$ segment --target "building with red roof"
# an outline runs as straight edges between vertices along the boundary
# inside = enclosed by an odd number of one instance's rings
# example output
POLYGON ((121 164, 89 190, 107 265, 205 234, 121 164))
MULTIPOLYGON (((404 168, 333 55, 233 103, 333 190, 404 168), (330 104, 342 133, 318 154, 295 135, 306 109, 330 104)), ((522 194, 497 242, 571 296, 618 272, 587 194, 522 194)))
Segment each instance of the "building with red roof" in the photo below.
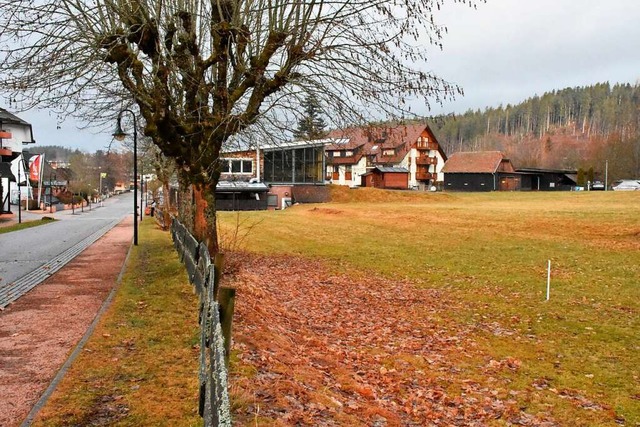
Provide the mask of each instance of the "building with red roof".
MULTIPOLYGON (((410 124, 408 125, 382 126, 371 126, 331 131, 327 137, 333 142, 325 146, 327 170, 327 181, 334 184, 353 186, 364 186, 363 176, 370 173, 377 167, 398 168, 406 170, 406 185, 402 188, 427 189, 436 184, 441 185, 444 178, 441 171, 447 158, 427 124, 410 124)), ((375 182, 385 183, 384 179, 375 182)))

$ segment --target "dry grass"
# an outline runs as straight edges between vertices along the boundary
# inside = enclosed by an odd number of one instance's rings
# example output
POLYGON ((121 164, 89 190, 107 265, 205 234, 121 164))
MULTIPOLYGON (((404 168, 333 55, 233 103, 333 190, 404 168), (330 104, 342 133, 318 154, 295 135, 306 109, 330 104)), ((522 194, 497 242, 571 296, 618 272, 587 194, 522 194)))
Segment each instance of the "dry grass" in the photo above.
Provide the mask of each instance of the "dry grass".
POLYGON ((197 412, 198 392, 197 376, 199 351, 196 346, 198 340, 197 299, 166 233, 157 229, 151 220, 142 223, 139 247, 134 248, 124 279, 114 300, 82 352, 39 415, 34 425, 58 426, 101 425, 136 426, 189 426, 202 425, 197 412))
POLYGON ((336 202, 320 205, 300 205, 285 211, 245 213, 245 223, 260 223, 246 239, 246 249, 264 254, 281 253, 323 259, 337 272, 381 275, 397 280, 410 280, 417 286, 445 291, 447 298, 462 301, 457 310, 440 314, 446 321, 471 330, 481 352, 469 361, 461 358, 456 362, 469 378, 481 381, 488 377, 485 368, 490 360, 517 359, 520 368, 500 373, 517 402, 528 414, 549 413, 562 425, 637 425, 640 421, 639 319, 640 311, 637 286, 640 275, 640 193, 564 193, 421 194, 409 192, 382 192, 370 189, 332 189, 336 202), (550 302, 544 301, 547 259, 552 261, 552 289, 550 302))

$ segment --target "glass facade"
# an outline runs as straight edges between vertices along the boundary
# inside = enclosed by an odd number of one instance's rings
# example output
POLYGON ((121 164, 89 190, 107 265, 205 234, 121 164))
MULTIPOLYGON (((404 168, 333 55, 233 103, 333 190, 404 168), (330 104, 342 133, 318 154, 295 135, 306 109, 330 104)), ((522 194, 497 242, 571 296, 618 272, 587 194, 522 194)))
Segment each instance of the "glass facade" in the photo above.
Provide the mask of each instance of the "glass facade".
POLYGON ((324 151, 322 146, 319 147, 286 148, 270 151, 264 151, 264 180, 269 183, 304 184, 324 184, 324 151))

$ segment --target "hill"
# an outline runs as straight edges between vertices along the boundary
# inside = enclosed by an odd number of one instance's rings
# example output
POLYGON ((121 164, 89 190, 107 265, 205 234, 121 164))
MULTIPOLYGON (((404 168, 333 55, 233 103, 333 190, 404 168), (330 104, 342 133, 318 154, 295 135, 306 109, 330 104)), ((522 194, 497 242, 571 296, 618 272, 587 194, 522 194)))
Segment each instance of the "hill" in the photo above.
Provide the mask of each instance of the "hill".
POLYGON ((640 177, 640 121, 638 114, 640 107, 640 85, 599 83, 591 86, 567 88, 532 97, 519 104, 486 108, 482 110, 470 110, 460 115, 435 116, 427 118, 440 143, 448 154, 461 151, 500 150, 506 153, 517 166, 528 167, 573 168, 586 170, 593 168, 597 176, 604 177, 605 161, 609 164, 610 180, 640 177))

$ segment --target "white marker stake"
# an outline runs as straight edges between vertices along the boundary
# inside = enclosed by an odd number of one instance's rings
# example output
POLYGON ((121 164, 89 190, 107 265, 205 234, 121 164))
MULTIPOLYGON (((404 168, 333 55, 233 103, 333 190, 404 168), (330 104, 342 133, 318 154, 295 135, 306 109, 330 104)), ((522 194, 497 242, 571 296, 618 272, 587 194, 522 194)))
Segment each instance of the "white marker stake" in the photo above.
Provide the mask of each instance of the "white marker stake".
POLYGON ((552 261, 548 260, 548 266, 547 283, 547 287, 546 300, 548 301, 550 298, 550 282, 551 266, 551 262, 552 261))

